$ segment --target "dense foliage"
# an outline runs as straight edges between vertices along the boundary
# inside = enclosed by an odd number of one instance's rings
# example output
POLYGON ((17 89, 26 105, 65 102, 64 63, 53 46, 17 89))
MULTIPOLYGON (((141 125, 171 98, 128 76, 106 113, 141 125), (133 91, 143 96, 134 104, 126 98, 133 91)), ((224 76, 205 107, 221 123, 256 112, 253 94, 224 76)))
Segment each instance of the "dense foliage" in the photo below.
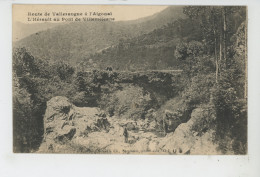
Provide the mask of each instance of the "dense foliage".
POLYGON ((13 97, 14 115, 14 143, 16 148, 15 152, 26 152, 37 149, 42 139, 43 131, 43 117, 46 107, 46 102, 55 96, 66 96, 71 102, 77 106, 98 106, 107 111, 111 115, 115 114, 119 116, 140 118, 145 116, 150 108, 157 108, 170 97, 176 95, 183 87, 181 83, 181 78, 180 73, 170 73, 152 72, 144 73, 134 72, 130 73, 126 72, 117 72, 101 70, 83 71, 79 68, 75 68, 64 62, 48 63, 48 61, 35 58, 24 48, 19 48, 14 51, 13 58, 13 80, 14 93, 13 97), (132 101, 136 107, 134 109, 132 101))
POLYGON ((194 23, 189 19, 179 19, 169 23, 160 28, 156 29, 149 33, 138 36, 134 38, 127 39, 119 41, 118 45, 113 46, 103 50, 100 52, 90 56, 85 62, 88 62, 88 59, 95 61, 100 68, 104 68, 111 65, 118 70, 126 70, 130 71, 139 70, 145 70, 172 69, 178 69, 184 67, 183 63, 178 60, 177 59, 174 54, 177 45, 182 41, 201 40, 201 34, 199 25, 194 23))
POLYGON ((179 47, 176 54, 181 59, 189 60, 191 65, 186 71, 189 76, 193 76, 193 80, 197 77, 202 77, 194 83, 196 83, 195 88, 192 80, 190 84, 192 96, 195 97, 194 101, 201 104, 203 103, 214 104, 216 115, 215 127, 216 133, 215 141, 218 142, 223 153, 232 152, 236 154, 247 153, 247 79, 246 75, 247 57, 246 53, 247 47, 246 35, 247 36, 245 8, 241 7, 185 7, 184 12, 192 19, 200 23, 203 29, 203 43, 208 46, 202 50, 201 43, 187 43, 179 47), (204 57, 208 60, 203 67, 208 66, 207 74, 203 76, 203 71, 193 69, 202 66, 199 60, 203 60, 204 57), (210 85, 206 85, 205 79, 214 74, 213 68, 215 71, 215 80, 214 82, 212 76, 210 85), (197 90, 204 87, 208 89, 196 94, 197 90), (208 67, 214 63, 215 63, 214 67, 208 67))

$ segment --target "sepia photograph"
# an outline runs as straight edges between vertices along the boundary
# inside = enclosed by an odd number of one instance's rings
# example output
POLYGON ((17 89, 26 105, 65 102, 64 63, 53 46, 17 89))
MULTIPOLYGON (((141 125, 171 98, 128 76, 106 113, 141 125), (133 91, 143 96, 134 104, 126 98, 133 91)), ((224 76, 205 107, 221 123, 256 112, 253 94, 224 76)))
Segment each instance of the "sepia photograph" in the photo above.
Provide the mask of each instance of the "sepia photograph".
POLYGON ((248 155, 248 149, 248 53, 248 17, 247 6, 143 5, 52 5, 12 4, 12 109, 13 153, 69 154, 127 154, 150 155, 248 155))

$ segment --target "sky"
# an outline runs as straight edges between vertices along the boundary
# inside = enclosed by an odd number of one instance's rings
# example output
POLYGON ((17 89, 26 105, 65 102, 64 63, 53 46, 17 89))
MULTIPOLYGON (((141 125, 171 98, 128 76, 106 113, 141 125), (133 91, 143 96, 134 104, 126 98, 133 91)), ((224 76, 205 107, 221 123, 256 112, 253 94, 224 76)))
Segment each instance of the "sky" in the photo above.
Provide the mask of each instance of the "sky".
POLYGON ((138 5, 140 6, 132 5, 13 5, 13 22, 32 23, 36 23, 34 22, 28 22, 28 12, 35 13, 42 13, 49 12, 51 16, 49 17, 53 17, 51 12, 60 12, 67 13, 71 12, 72 13, 76 13, 95 12, 107 13, 112 12, 112 16, 109 16, 115 18, 115 21, 122 21, 133 20, 144 17, 149 16, 150 16, 167 8, 167 6, 150 6, 144 5, 146 6, 138 5))

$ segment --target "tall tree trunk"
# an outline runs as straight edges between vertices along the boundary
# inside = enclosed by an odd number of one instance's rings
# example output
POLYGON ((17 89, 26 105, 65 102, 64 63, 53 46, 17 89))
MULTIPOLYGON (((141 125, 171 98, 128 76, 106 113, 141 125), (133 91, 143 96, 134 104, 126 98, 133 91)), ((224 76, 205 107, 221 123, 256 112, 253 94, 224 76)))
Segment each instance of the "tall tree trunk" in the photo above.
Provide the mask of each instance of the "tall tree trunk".
POLYGON ((218 64, 219 66, 218 62, 217 47, 217 36, 215 35, 216 31, 214 30, 215 41, 214 42, 215 51, 214 51, 216 66, 216 83, 218 83, 218 69, 219 71, 218 64))
POLYGON ((191 72, 192 68, 191 63, 191 56, 189 59, 189 74, 188 78, 189 76, 189 82, 191 87, 191 72))
POLYGON ((211 10, 211 12, 213 16, 213 26, 214 40, 214 52, 216 67, 216 83, 218 83, 218 76, 219 66, 217 54, 217 40, 216 29, 215 20, 214 7, 212 12, 211 10))
POLYGON ((224 63, 223 61, 224 67, 223 65, 224 69, 227 69, 227 64, 226 51, 227 53, 226 46, 226 32, 227 28, 226 23, 226 9, 224 6, 222 11, 223 21, 223 57, 224 63))
POLYGON ((218 64, 217 51, 217 44, 216 43, 217 41, 215 37, 215 56, 216 70, 216 83, 218 83, 218 69, 219 71, 218 64))
POLYGON ((220 33, 219 42, 219 62, 218 60, 219 66, 219 73, 221 77, 221 72, 223 68, 222 53, 222 41, 223 43, 222 38, 222 33, 220 33))
POLYGON ((244 97, 246 100, 248 95, 247 94, 248 80, 248 76, 247 63, 248 57, 247 50, 248 52, 247 47, 247 27, 248 23, 246 20, 245 29, 245 36, 244 34, 245 40, 245 78, 244 93, 244 97))

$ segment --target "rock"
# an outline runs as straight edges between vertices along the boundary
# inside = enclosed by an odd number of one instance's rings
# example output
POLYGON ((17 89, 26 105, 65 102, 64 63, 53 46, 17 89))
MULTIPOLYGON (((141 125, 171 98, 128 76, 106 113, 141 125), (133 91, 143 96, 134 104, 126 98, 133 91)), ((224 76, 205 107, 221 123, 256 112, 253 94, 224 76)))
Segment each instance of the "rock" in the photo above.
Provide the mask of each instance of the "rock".
POLYGON ((106 116, 105 112, 101 111, 100 113, 94 114, 99 117, 105 118, 106 116))
POLYGON ((60 135, 56 136, 54 139, 55 142, 58 143, 64 144, 65 142, 72 139, 76 132, 76 128, 71 128, 67 133, 60 135))
POLYGON ((169 134, 160 142, 159 147, 165 151, 170 153, 177 154, 183 154, 190 150, 192 146, 193 146, 195 142, 195 138, 190 130, 190 126, 188 123, 184 123, 180 125, 176 129, 174 133, 169 134))
POLYGON ((155 120, 157 115, 156 116, 156 111, 153 109, 149 109, 147 112, 146 117, 145 115, 146 119, 155 120))
POLYGON ((44 118, 44 145, 47 150, 55 151, 59 151, 58 147, 62 149, 64 144, 69 144, 72 139, 76 137, 88 137, 90 133, 98 131, 103 131, 108 132, 110 128, 110 124, 107 118, 102 115, 102 117, 96 116, 101 111, 97 108, 79 108, 70 103, 67 98, 59 96, 51 99, 47 102, 47 107, 44 118))
POLYGON ((105 117, 101 117, 103 118, 98 118, 96 123, 97 124, 95 125, 101 129, 108 131, 109 131, 110 125, 110 123, 109 123, 107 118, 105 117))
POLYGON ((119 135, 123 135, 123 133, 120 133, 124 131, 124 128, 117 122, 113 122, 113 121, 112 119, 112 123, 111 127, 112 127, 109 131, 110 134, 115 135, 115 134, 119 135))
POLYGON ((145 138, 142 139, 138 141, 134 144, 133 148, 136 152, 143 153, 141 152, 146 152, 150 149, 148 148, 149 142, 149 140, 145 138))
POLYGON ((147 127, 147 130, 150 131, 156 130, 158 127, 157 123, 154 119, 152 122, 151 121, 147 127))
POLYGON ((204 155, 218 155, 222 154, 220 150, 218 150, 218 146, 215 142, 214 144, 213 137, 214 131, 210 130, 197 139, 196 140, 193 146, 190 151, 192 152, 189 154, 204 155))
POLYGON ((145 132, 141 134, 140 133, 140 137, 143 137, 150 140, 158 137, 153 133, 151 132, 145 132))
POLYGON ((159 152, 159 147, 158 149, 159 145, 158 147, 159 143, 157 140, 152 140, 149 142, 149 146, 148 147, 151 152, 159 152))
POLYGON ((214 120, 215 116, 214 111, 209 107, 205 107, 207 108, 197 108, 192 111, 191 117, 187 123, 182 123, 176 128, 174 132, 170 133, 160 141, 159 146, 162 150, 175 154, 219 154, 221 153, 217 151, 217 145, 213 143, 213 131, 208 126, 208 130, 202 134, 201 134, 200 130, 202 130, 204 125, 203 122, 208 121, 206 125, 211 121, 214 120), (197 131, 193 129, 197 127, 197 131))
POLYGON ((98 116, 98 118, 86 120, 83 121, 85 121, 84 126, 85 124, 85 131, 83 132, 87 133, 85 132, 89 133, 93 132, 105 130, 103 131, 108 132, 110 128, 110 124, 107 119, 108 118, 102 118, 104 117, 100 118, 98 116))
POLYGON ((132 122, 128 122, 126 125, 126 127, 128 131, 135 130, 136 128, 136 124, 132 122))
POLYGON ((53 144, 58 143, 65 143, 63 142, 72 138, 76 132, 76 130, 73 126, 73 120, 75 113, 74 115, 73 105, 69 102, 67 98, 59 96, 58 96, 51 99, 47 102, 47 107, 44 118, 44 139, 47 143, 48 149, 54 149, 53 144))
MULTIPOLYGON (((145 154, 143 153, 174 154, 222 154, 217 150, 217 146, 214 142, 214 131, 209 128, 205 132, 201 130, 204 126, 204 122, 214 120, 214 113, 211 108, 198 108, 194 109, 189 120, 185 123, 176 123, 175 126, 178 125, 174 132, 169 133, 164 137, 163 137, 155 131, 157 128, 157 122, 153 119, 148 118, 136 120, 136 121, 114 117, 106 117, 100 109, 85 107, 79 108, 70 103, 66 97, 55 97, 47 102, 47 107, 44 119, 44 140, 38 152, 67 153, 140 153, 145 154), (125 127, 127 127, 129 135, 128 139, 128 143, 125 143, 123 133, 125 127)), ((167 116, 174 120, 177 119, 177 113, 173 113, 167 112, 167 116)), ((168 125, 172 125, 169 120, 168 125)))
POLYGON ((52 122, 53 120, 58 118, 63 120, 68 119, 73 116, 73 115, 72 111, 70 114, 71 109, 73 109, 73 107, 71 103, 70 103, 66 97, 65 97, 58 96, 51 99, 47 102, 47 108, 45 113, 44 120, 47 122, 52 122))

